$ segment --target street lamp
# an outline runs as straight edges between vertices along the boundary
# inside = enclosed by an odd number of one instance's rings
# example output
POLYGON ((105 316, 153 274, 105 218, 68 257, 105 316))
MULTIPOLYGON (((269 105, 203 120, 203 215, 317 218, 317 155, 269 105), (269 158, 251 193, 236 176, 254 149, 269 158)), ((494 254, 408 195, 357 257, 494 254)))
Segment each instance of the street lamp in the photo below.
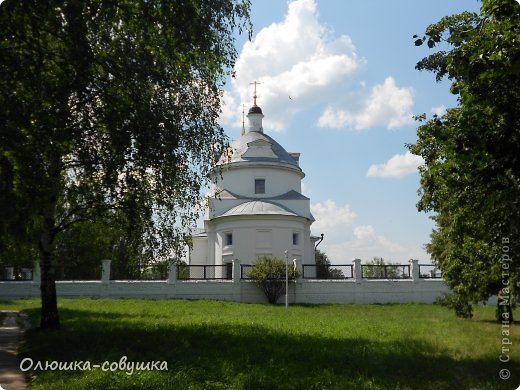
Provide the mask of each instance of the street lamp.
POLYGON ((285 296, 285 307, 288 308, 288 268, 288 252, 289 251, 285 250, 285 268, 286 284, 285 289, 286 287, 285 296))

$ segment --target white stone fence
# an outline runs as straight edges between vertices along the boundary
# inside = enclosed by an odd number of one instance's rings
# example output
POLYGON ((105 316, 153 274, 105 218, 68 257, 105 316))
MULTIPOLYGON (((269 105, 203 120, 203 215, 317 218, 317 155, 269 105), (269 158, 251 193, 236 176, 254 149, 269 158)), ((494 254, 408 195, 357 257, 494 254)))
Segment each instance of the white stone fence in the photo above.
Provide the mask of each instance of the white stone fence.
MULTIPOLYGON (((401 273, 389 272, 388 279, 381 279, 382 275, 371 273, 369 277, 363 277, 365 271, 360 259, 354 259, 352 265, 345 266, 331 265, 330 269, 343 269, 342 278, 332 279, 317 279, 310 276, 308 271, 297 280, 291 283, 289 289, 290 303, 306 303, 310 304, 329 303, 365 304, 372 303, 433 303, 437 297, 450 291, 436 272, 430 270, 428 274, 420 271, 418 260, 410 260, 410 264, 389 267, 399 267, 401 273), (347 267, 352 272, 344 272, 347 267)), ((191 270, 190 266, 177 266, 172 263, 169 267, 166 280, 111 280, 110 275, 111 260, 102 260, 102 274, 100 280, 82 281, 56 281, 58 297, 136 298, 212 299, 256 303, 268 302, 260 289, 243 273, 243 268, 238 260, 234 260, 230 269, 220 269, 227 274, 217 275, 217 268, 213 272, 211 278, 191 278, 177 274, 178 270, 191 270)), ((40 273, 37 263, 32 273, 32 280, 4 280, 0 281, 0 299, 40 297, 40 273)), ((303 271, 302 264, 294 263, 299 270, 303 271)))

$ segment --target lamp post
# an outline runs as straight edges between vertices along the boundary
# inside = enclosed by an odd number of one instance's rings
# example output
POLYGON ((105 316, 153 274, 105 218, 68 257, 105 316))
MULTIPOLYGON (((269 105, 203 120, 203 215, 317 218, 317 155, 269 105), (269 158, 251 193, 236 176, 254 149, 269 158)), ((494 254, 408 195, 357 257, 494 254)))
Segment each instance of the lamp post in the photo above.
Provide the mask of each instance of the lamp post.
POLYGON ((285 296, 285 307, 288 308, 288 268, 288 252, 289 251, 285 250, 285 273, 286 278, 285 289, 286 287, 285 296))

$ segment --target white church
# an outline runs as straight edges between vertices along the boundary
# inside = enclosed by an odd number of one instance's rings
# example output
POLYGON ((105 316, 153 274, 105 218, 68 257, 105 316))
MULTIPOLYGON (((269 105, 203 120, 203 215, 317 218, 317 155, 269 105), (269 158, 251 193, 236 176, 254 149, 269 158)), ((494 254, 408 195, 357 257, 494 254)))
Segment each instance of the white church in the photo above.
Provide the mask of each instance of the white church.
POLYGON ((193 236, 193 247, 189 254, 189 265, 223 265, 226 273, 231 273, 231 262, 237 258, 241 264, 254 264, 259 256, 270 255, 284 259, 286 250, 291 261, 295 259, 300 264, 315 264, 315 243, 319 238, 311 235, 310 227, 314 220, 310 210, 310 199, 302 194, 301 180, 306 176, 299 165, 300 153, 289 153, 270 136, 264 133, 262 122, 264 116, 261 109, 256 103, 256 92, 253 105, 249 110, 247 115, 248 123, 247 132, 242 128, 242 136, 231 144, 228 152, 221 157, 212 173, 213 186, 205 214, 203 232, 193 236))

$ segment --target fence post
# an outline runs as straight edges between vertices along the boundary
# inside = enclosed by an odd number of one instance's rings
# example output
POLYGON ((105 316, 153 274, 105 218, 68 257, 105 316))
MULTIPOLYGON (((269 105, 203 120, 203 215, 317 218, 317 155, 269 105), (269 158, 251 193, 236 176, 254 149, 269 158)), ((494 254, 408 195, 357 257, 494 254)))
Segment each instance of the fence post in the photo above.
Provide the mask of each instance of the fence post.
POLYGON ((33 270, 33 278, 32 283, 35 285, 40 286, 41 282, 41 278, 40 265, 39 261, 35 261, 34 263, 33 270))
POLYGON ((110 272, 111 260, 109 259, 106 259, 102 260, 102 276, 101 280, 102 284, 109 284, 110 280, 110 272))
POLYGON ((241 269, 240 260, 238 259, 233 259, 232 264, 232 277, 233 283, 239 283, 241 278, 241 269))
POLYGON ((410 269, 411 279, 415 282, 419 282, 420 280, 419 264, 417 263, 420 262, 416 259, 410 259, 409 261, 410 265, 410 269))
POLYGON ((175 284, 177 281, 177 265, 175 261, 174 260, 170 260, 168 264, 168 276, 167 280, 168 284, 175 284))
POLYGON ((354 278, 357 283, 361 283, 363 279, 362 276, 362 272, 361 259, 357 259, 357 258, 353 260, 354 266, 354 278))

